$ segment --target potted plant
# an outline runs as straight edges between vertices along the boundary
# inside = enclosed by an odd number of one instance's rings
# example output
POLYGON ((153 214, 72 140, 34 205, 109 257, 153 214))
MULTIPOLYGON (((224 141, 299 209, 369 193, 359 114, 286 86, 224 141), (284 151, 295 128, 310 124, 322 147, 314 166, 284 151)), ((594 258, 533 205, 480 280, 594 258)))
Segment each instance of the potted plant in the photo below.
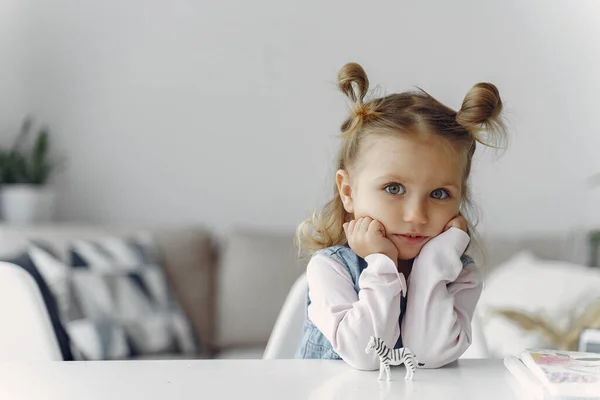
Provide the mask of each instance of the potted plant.
POLYGON ((15 142, 9 150, 0 150, 0 210, 4 221, 14 223, 35 223, 52 221, 54 215, 55 201, 55 191, 48 185, 49 179, 58 165, 49 158, 49 134, 45 127, 40 129, 31 146, 27 146, 27 140, 32 129, 32 122, 31 118, 25 118, 15 142))

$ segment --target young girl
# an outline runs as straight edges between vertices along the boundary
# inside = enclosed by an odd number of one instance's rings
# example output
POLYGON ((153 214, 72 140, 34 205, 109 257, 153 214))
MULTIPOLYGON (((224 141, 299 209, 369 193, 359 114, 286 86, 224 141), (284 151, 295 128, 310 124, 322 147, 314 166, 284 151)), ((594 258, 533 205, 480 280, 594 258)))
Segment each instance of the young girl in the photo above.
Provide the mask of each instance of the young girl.
POLYGON ((424 92, 392 94, 379 99, 365 100, 369 83, 365 72, 359 64, 349 63, 340 70, 338 77, 340 90, 352 101, 351 116, 342 124, 342 142, 337 164, 333 199, 318 213, 298 227, 300 248, 313 254, 306 271, 308 284, 307 310, 302 339, 297 354, 297 358, 342 359, 354 368, 368 370, 379 369, 378 355, 364 352, 370 336, 380 337, 390 348, 409 347, 415 355, 421 367, 436 368, 458 359, 471 343, 471 320, 482 289, 481 277, 471 258, 463 254, 470 242, 469 225, 462 212, 469 203, 467 183, 477 142, 484 144, 482 133, 505 133, 500 118, 502 104, 497 88, 489 83, 477 83, 467 94, 458 113, 424 92))

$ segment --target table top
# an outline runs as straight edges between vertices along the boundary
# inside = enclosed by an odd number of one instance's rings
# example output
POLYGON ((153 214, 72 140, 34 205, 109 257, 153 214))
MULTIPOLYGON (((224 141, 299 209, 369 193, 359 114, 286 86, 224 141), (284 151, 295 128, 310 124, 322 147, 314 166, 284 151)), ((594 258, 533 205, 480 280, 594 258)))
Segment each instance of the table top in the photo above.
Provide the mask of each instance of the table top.
POLYGON ((364 399, 368 398, 391 399, 456 399, 465 400, 472 399, 501 400, 521 399, 520 390, 501 360, 478 360, 462 359, 441 369, 418 369, 412 382, 404 381, 405 367, 392 367, 392 381, 378 381, 378 371, 361 371, 353 369, 342 361, 320 360, 209 360, 62 362, 28 363, 0 362, 0 399, 36 400, 40 399, 55 400, 87 399, 96 400, 130 400, 134 399, 155 400, 195 398, 328 399, 364 399))

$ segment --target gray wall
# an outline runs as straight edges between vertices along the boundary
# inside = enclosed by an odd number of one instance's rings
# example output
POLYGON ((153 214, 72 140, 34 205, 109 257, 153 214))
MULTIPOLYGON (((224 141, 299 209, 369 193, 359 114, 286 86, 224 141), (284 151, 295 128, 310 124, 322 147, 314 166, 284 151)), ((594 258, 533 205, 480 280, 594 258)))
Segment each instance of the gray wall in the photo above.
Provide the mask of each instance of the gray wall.
POLYGON ((6 24, 0 23, 1 87, 0 126, 4 143, 23 113, 30 111, 53 127, 57 147, 69 160, 68 169, 54 180, 60 192, 60 219, 100 222, 174 224, 202 222, 222 231, 239 224, 283 230, 293 229, 310 208, 319 204, 329 195, 336 134, 347 107, 335 84, 336 72, 348 60, 360 61, 374 84, 380 84, 386 93, 420 86, 456 109, 473 83, 485 80, 497 84, 504 99, 512 138, 510 151, 496 161, 491 154, 481 154, 474 167, 473 188, 483 215, 482 230, 489 232, 565 231, 579 225, 600 222, 593 195, 586 187, 585 178, 599 169, 600 134, 596 118, 600 104, 599 63, 600 8, 595 1, 425 1, 419 2, 309 1, 285 2, 270 0, 213 2, 138 0, 10 2, 4 4, 6 24))

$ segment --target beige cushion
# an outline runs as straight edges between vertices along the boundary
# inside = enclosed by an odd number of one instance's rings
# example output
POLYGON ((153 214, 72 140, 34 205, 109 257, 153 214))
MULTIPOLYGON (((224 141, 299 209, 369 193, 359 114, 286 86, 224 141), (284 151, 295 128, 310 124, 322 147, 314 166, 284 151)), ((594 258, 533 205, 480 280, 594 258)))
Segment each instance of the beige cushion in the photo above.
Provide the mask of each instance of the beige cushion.
POLYGON ((224 245, 224 253, 217 273, 217 345, 222 348, 249 345, 266 345, 271 331, 288 292, 299 275, 305 270, 306 262, 299 262, 292 234, 287 235, 283 234, 245 231, 233 231, 224 245))
POLYGON ((209 346, 204 350, 211 354, 214 340, 215 312, 215 282, 216 256, 212 238, 208 231, 199 228, 194 229, 163 231, 155 231, 153 235, 157 245, 162 254, 168 280, 172 285, 181 306, 188 317, 201 345, 209 346))

